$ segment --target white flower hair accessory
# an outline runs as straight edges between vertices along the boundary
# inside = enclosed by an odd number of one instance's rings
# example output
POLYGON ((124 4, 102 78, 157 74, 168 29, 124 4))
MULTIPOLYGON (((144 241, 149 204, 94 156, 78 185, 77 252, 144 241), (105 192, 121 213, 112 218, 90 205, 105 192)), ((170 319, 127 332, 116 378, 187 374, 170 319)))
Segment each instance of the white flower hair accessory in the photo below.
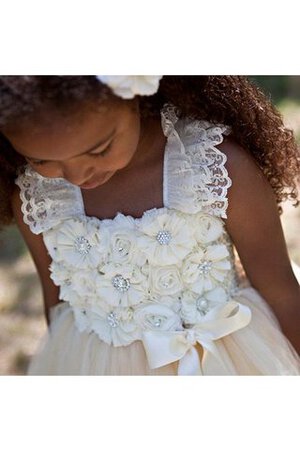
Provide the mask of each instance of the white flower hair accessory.
POLYGON ((111 76, 97 75, 96 78, 103 83, 109 86, 113 90, 114 94, 125 99, 132 99, 136 95, 152 95, 156 93, 158 89, 160 80, 162 76, 153 75, 139 76, 111 76))

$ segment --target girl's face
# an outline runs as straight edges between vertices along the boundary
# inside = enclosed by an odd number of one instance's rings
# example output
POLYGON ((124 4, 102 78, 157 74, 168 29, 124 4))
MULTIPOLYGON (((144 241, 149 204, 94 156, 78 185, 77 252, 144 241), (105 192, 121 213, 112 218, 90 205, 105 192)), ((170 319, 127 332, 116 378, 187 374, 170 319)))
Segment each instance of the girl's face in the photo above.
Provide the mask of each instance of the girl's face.
POLYGON ((140 140, 140 118, 137 100, 126 101, 117 99, 105 103, 99 108, 90 108, 86 105, 79 114, 70 115, 65 117, 56 112, 46 112, 30 121, 12 129, 7 128, 2 131, 17 152, 24 156, 28 163, 41 175, 47 177, 61 177, 73 184, 85 189, 91 189, 103 184, 111 178, 115 172, 128 166, 136 151, 140 140))

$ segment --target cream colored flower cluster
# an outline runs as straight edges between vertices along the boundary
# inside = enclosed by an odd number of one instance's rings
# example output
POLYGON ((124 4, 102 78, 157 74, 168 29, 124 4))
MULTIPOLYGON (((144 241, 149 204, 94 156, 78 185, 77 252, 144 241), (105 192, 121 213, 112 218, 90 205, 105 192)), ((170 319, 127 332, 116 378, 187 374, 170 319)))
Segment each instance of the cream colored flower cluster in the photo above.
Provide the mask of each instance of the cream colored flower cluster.
POLYGON ((223 220, 203 213, 191 214, 183 214, 178 211, 165 208, 155 209, 145 212, 140 220, 119 213, 114 219, 101 221, 95 218, 83 217, 76 219, 69 219, 45 233, 49 251, 53 261, 50 267, 52 280, 60 287, 60 298, 70 303, 73 308, 77 325, 81 331, 94 332, 105 342, 116 346, 127 345, 140 338, 143 330, 181 330, 201 322, 208 311, 228 300, 228 287, 233 274, 230 254, 223 240, 224 233, 223 220))

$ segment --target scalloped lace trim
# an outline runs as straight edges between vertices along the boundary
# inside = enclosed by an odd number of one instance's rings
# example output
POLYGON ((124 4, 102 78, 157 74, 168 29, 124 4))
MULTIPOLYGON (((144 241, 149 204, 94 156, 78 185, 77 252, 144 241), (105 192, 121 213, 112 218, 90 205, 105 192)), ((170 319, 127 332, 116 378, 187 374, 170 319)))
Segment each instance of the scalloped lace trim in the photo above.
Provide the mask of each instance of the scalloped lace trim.
POLYGON ((78 214, 83 214, 83 205, 77 189, 62 178, 49 178, 43 177, 36 172, 27 164, 24 173, 19 174, 15 182, 20 188, 20 197, 22 201, 22 206, 23 220, 30 228, 34 234, 38 234, 56 225, 65 218, 78 214))
POLYGON ((226 212, 228 205, 227 192, 232 183, 225 166, 228 157, 215 147, 223 141, 223 135, 230 134, 230 127, 219 124, 213 124, 205 120, 178 119, 178 113, 174 105, 166 104, 162 110, 162 124, 165 135, 169 137, 166 150, 165 161, 165 190, 164 195, 167 207, 175 208, 188 213, 195 213, 201 211, 221 217, 226 218, 226 212))

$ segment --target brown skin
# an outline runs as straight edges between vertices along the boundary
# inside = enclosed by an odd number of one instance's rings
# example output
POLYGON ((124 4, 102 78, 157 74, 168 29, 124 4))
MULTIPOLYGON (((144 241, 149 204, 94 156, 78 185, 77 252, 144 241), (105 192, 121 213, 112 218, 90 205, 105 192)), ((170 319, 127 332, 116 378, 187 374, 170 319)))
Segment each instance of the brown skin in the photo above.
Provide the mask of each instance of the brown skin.
MULTIPOLYGON (((80 121, 70 119, 67 124, 60 118, 53 116, 48 126, 29 129, 24 127, 17 131, 6 130, 6 136, 21 154, 39 159, 50 159, 55 161, 40 165, 30 162, 36 170, 44 176, 55 177, 63 176, 70 182, 79 185, 91 177, 99 183, 97 188, 83 191, 87 215, 102 218, 113 218, 118 211, 138 217, 147 209, 162 206, 162 158, 165 142, 160 123, 154 119, 148 119, 143 125, 141 133, 138 110, 129 109, 134 103, 121 102, 104 111, 95 112, 87 111, 82 115, 80 121), (105 157, 100 156, 80 155, 84 151, 109 134, 113 129, 117 129, 112 147, 105 157), (101 198, 105 198, 105 202, 101 202, 101 198)), ((228 139, 220 145, 220 149, 226 154, 228 159, 226 166, 233 184, 228 193, 229 205, 227 213, 226 226, 239 255, 251 284, 258 290, 275 312, 283 331, 300 355, 300 295, 299 286, 291 268, 273 191, 251 155, 232 140, 228 139)), ((23 221, 19 196, 17 187, 13 197, 13 209, 18 224, 31 252, 43 285, 46 313, 49 318, 49 308, 58 302, 58 289, 49 278, 48 268, 50 260, 41 235, 33 235, 23 221)), ((101 151, 104 146, 94 151, 101 151)))
POLYGON ((250 154, 234 142, 227 140, 219 147, 227 156, 228 160, 226 165, 229 175, 232 180, 232 186, 228 192, 228 198, 229 204, 227 214, 226 227, 237 250, 247 276, 252 286, 258 290, 272 308, 284 333, 300 355, 300 288, 291 267, 274 194, 269 184, 250 154))

